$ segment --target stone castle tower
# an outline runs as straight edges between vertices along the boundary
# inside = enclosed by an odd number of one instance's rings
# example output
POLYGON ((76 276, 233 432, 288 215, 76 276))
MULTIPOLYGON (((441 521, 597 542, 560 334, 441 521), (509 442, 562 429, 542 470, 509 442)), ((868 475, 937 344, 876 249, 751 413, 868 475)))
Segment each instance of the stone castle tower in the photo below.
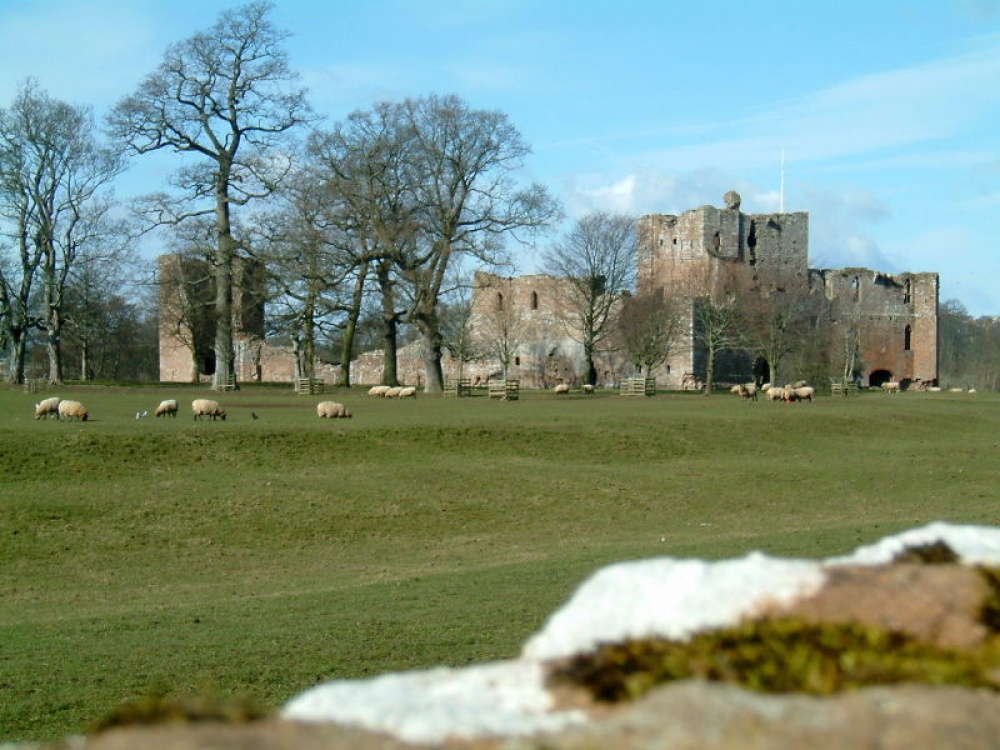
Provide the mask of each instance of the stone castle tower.
MULTIPOLYGON (((762 294, 774 289, 815 300, 812 325, 819 335, 840 327, 857 337, 858 368, 855 376, 865 384, 878 385, 888 379, 932 383, 938 378, 938 316, 939 276, 935 273, 905 273, 896 275, 860 268, 821 270, 808 268, 808 214, 804 212, 761 214, 743 214, 738 193, 730 192, 724 198, 724 208, 705 206, 678 215, 644 215, 639 221, 638 294, 662 289, 669 297, 695 299, 705 296, 754 290, 762 294)), ((677 371, 697 374, 699 367, 697 347, 691 344, 666 366, 665 380, 675 379, 677 371)))
MULTIPOLYGON (((193 382, 211 378, 215 371, 215 319, 214 310, 215 288, 209 263, 205 259, 175 254, 160 256, 158 263, 160 294, 159 349, 159 379, 164 382, 193 382)), ((232 312, 237 379, 243 381, 260 379, 260 351, 264 336, 264 281, 263 268, 259 262, 238 257, 234 266, 232 312)))

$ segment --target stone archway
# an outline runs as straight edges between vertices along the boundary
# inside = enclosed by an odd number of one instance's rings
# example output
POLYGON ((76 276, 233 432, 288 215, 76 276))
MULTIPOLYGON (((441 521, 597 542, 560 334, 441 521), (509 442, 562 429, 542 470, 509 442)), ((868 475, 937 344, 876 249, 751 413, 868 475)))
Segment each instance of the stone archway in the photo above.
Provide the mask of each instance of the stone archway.
POLYGON ((871 372, 868 377, 869 383, 869 387, 873 388, 877 388, 881 387, 882 383, 892 381, 892 374, 887 370, 883 369, 879 369, 871 372))

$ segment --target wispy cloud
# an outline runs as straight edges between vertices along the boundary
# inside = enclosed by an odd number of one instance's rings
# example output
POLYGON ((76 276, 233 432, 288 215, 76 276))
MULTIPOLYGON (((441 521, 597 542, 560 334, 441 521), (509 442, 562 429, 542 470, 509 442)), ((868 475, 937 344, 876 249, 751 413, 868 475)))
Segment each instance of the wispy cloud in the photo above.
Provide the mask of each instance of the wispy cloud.
POLYGON ((591 138, 588 142, 645 140, 653 136, 668 136, 678 146, 630 153, 620 160, 684 171, 712 165, 740 170, 757 168, 774 162, 775 156, 784 148, 803 161, 817 162, 863 158, 921 144, 943 142, 978 128, 985 118, 997 118, 1000 104, 1000 34, 974 39, 967 51, 917 66, 859 77, 793 99, 769 102, 756 111, 726 121, 686 122, 657 131, 628 129, 591 138))

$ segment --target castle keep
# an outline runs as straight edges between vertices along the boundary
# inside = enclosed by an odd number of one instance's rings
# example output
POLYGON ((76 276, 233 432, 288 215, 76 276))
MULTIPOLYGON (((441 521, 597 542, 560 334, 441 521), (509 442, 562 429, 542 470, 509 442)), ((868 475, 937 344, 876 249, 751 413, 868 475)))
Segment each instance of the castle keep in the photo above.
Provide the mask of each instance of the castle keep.
MULTIPOLYGON (((938 378, 938 313, 939 279, 937 273, 905 273, 894 275, 863 268, 824 270, 808 268, 808 214, 804 213, 742 214, 739 195, 732 191, 725 196, 725 208, 705 206, 678 215, 644 215, 639 221, 638 294, 647 294, 661 288, 668 297, 692 299, 723 294, 769 294, 776 289, 810 303, 811 324, 817 338, 835 345, 837 340, 852 338, 857 359, 851 375, 866 385, 878 385, 889 379, 917 383, 933 383, 938 378)), ((668 383, 676 380, 678 372, 700 374, 698 347, 690 342, 659 375, 668 383)), ((829 376, 841 373, 844 363, 833 356, 829 358, 829 376)))

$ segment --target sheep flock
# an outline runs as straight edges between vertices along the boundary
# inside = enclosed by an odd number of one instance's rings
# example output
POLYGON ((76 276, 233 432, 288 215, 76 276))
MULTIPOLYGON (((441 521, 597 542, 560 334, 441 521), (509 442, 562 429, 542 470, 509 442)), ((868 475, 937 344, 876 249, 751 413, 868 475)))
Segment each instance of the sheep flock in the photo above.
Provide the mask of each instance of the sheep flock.
MULTIPOLYGON (((816 389, 803 380, 781 386, 768 383, 758 386, 755 382, 738 383, 730 388, 731 393, 746 402, 756 402, 760 396, 771 402, 795 403, 815 401, 816 389)), ((89 421, 91 412, 79 401, 65 399, 55 396, 46 398, 33 405, 34 419, 39 420, 55 417, 57 421, 66 420, 89 421)), ((919 381, 907 388, 898 380, 888 380, 876 386, 885 394, 898 394, 905 390, 913 390, 934 393, 945 391, 952 393, 976 393, 974 388, 944 388, 919 381)), ((225 421, 229 413, 216 399, 196 398, 191 403, 192 415, 195 422, 206 418, 212 421, 225 421)), ((367 390, 368 397, 403 400, 417 398, 417 388, 412 386, 398 386, 376 385, 367 390)), ((322 419, 335 419, 352 418, 353 414, 343 402, 323 401, 316 405, 317 416, 322 419)), ((176 417, 179 411, 178 399, 163 399, 151 413, 156 417, 176 417)), ((560 382, 550 390, 557 396, 563 396, 571 392, 571 386, 560 382)), ((595 394, 594 386, 582 385, 579 392, 586 395, 595 394)), ((134 418, 138 420, 149 416, 151 412, 144 410, 135 412, 134 418)), ((260 417, 254 411, 251 415, 256 422, 260 417)))

